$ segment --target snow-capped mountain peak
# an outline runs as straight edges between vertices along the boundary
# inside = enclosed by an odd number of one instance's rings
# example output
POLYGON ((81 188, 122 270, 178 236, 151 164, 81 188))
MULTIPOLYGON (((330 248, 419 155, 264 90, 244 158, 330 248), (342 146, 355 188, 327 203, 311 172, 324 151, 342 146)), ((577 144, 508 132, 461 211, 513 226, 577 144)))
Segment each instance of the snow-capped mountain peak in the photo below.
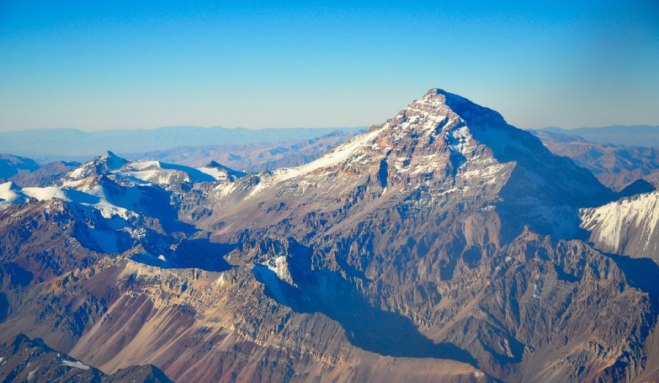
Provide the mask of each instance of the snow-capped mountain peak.
POLYGON ((107 151, 106 153, 92 160, 69 172, 67 178, 72 181, 78 181, 93 176, 97 176, 106 173, 110 171, 119 169, 128 163, 128 161, 116 155, 112 151, 107 151))

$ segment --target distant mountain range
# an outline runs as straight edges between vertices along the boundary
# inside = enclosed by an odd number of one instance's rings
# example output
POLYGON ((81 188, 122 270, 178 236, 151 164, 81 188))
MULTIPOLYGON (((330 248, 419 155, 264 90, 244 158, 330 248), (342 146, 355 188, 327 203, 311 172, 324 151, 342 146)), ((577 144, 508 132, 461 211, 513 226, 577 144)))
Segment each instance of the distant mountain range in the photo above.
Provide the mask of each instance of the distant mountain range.
POLYGON ((610 144, 645 147, 652 147, 659 148, 659 126, 643 125, 615 125, 613 126, 567 129, 552 127, 540 129, 540 131, 562 134, 568 136, 579 136, 591 142, 599 144, 610 144))
MULTIPOLYGON (((602 183, 611 188, 618 191, 628 187, 631 183, 643 180, 659 188, 659 146, 632 146, 616 144, 601 144, 590 141, 567 130, 560 133, 554 130, 538 130, 533 131, 552 152, 571 158, 579 165, 592 171, 602 183)), ((651 138, 647 138, 647 142, 651 142, 651 138)), ((659 128, 656 132, 659 136, 659 128)), ((640 136, 639 141, 644 138, 640 136)))
POLYGON ((202 166, 211 161, 217 161, 232 168, 250 172, 257 172, 277 169, 283 167, 297 166, 314 160, 323 154, 353 137, 361 131, 346 130, 348 131, 337 131, 313 138, 260 143, 191 146, 182 146, 167 150, 155 151, 143 153, 131 153, 123 156, 129 159, 134 160, 152 159, 165 162, 178 163, 193 166, 202 166))
MULTIPOLYGON (((0 153, 10 153, 15 155, 29 157, 41 163, 56 161, 86 161, 99 153, 110 150, 130 158, 136 158, 138 153, 153 155, 175 156, 175 152, 189 152, 191 147, 229 147, 233 145, 253 145, 258 150, 260 144, 300 142, 337 132, 341 134, 353 134, 365 130, 365 127, 331 128, 278 128, 256 129, 214 127, 210 128, 188 126, 190 127, 168 127, 152 129, 120 129, 96 131, 84 131, 76 129, 38 129, 4 132, 0 132, 0 153)), ((597 128, 564 129, 558 128, 547 128, 538 130, 570 136, 579 136, 593 143, 625 145, 647 147, 659 147, 659 126, 635 125, 637 126, 612 126, 597 128)))
POLYGON ((0 153, 11 153, 15 155, 30 157, 40 162, 48 162, 58 160, 68 160, 85 161, 101 152, 110 150, 123 154, 165 150, 183 146, 197 146, 268 143, 308 139, 315 138, 333 132, 355 132, 364 128, 269 128, 265 129, 182 127, 167 127, 154 129, 123 129, 96 131, 85 131, 74 129, 38 129, 4 132, 0 132, 0 153))

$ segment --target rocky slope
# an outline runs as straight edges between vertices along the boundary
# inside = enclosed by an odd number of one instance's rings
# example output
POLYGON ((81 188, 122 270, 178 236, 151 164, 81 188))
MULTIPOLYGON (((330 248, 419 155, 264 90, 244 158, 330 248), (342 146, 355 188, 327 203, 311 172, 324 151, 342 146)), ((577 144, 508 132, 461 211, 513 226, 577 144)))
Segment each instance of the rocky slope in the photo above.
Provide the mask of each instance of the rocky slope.
POLYGON ((52 198, 15 200, 0 212, 0 253, 2 257, 2 318, 0 333, 6 336, 23 332, 108 373, 135 363, 155 364, 176 381, 618 381, 650 376, 656 371, 657 292, 650 283, 659 273, 649 268, 640 277, 638 260, 605 255, 582 241, 580 209, 605 205, 617 196, 569 159, 552 155, 533 134, 510 127, 498 113, 441 90, 433 89, 390 119, 306 165, 239 177, 207 180, 195 177, 196 172, 143 162, 129 163, 109 154, 76 169, 52 186, 63 193, 52 198), (97 230, 127 238, 110 251, 89 241, 97 230))

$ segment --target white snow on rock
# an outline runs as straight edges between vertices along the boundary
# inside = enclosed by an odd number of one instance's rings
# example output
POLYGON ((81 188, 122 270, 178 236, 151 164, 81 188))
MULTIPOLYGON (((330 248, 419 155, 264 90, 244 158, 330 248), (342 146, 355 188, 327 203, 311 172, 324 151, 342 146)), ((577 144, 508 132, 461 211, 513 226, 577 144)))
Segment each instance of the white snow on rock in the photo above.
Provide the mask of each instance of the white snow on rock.
POLYGON ((67 178, 70 180, 80 180, 96 174, 100 171, 105 171, 119 169, 128 162, 124 159, 109 151, 103 155, 95 159, 84 164, 68 173, 67 178))
MULTIPOLYGON (((619 251, 623 243, 624 237, 628 236, 631 229, 641 238, 649 239, 655 231, 659 222, 659 191, 650 192, 612 202, 597 208, 581 209, 582 228, 592 232, 596 242, 603 244, 609 251, 619 251)), ((649 256, 658 249, 649 249, 646 246, 645 251, 649 256)))
POLYGON ((91 368, 90 367, 76 360, 76 361, 63 360, 62 363, 62 365, 83 370, 88 370, 91 368))
POLYGON ((0 185, 0 204, 3 203, 7 205, 24 198, 24 196, 19 187, 14 184, 14 183, 10 181, 0 185))
POLYGON ((386 124, 381 127, 361 135, 339 146, 332 151, 309 163, 296 167, 279 169, 269 173, 264 173, 260 175, 260 182, 251 191, 250 196, 254 195, 263 190, 275 184, 312 173, 319 170, 329 168, 342 163, 348 160, 359 160, 362 149, 371 148, 376 145, 375 141, 381 132, 389 126, 386 124))
POLYGON ((470 152, 468 149, 472 147, 471 142, 472 136, 467 126, 461 126, 457 128, 450 130, 447 134, 447 140, 449 144, 449 148, 462 154, 462 155, 466 155, 470 152))
POLYGON ((48 201, 56 198, 63 201, 71 201, 69 199, 61 188, 52 186, 40 188, 41 187, 27 187, 22 189, 24 194, 40 201, 48 201))
POLYGON ((41 187, 29 187, 21 188, 9 182, 0 185, 0 208, 5 208, 12 204, 19 204, 25 202, 28 196, 42 202, 55 199, 67 202, 74 202, 97 209, 104 218, 111 218, 117 216, 126 219, 137 216, 138 214, 121 207, 114 205, 107 200, 104 191, 98 184, 84 192, 78 192, 68 189, 55 186, 41 187))
POLYGON ((296 286, 291 275, 289 270, 286 256, 278 256, 268 260, 268 261, 263 264, 276 274, 279 279, 293 286, 296 286))
POLYGON ((222 169, 214 167, 201 167, 196 169, 199 170, 199 171, 212 177, 217 181, 224 181, 228 179, 228 175, 227 172, 222 169))
POLYGON ((163 168, 160 162, 156 161, 143 161, 139 162, 133 162, 126 165, 120 170, 120 174, 139 180, 160 185, 170 185, 175 182, 190 182, 190 178, 188 174, 179 170, 163 168))

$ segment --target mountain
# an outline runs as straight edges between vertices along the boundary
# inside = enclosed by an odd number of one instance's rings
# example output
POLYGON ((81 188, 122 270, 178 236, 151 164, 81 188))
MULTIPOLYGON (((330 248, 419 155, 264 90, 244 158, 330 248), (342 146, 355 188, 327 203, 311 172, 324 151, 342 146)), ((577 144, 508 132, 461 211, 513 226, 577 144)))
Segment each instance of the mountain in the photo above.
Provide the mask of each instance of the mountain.
MULTIPOLYGON (((490 201, 484 202, 510 221, 506 227, 516 236, 525 224, 559 236, 575 234, 578 226, 577 207, 591 206, 612 199, 613 194, 599 183, 590 173, 578 167, 570 160, 552 155, 533 135, 509 126, 496 112, 480 107, 457 96, 451 96, 448 101, 439 101, 446 95, 440 93, 425 96, 385 124, 374 128, 318 160, 297 168, 278 170, 248 177, 237 184, 218 191, 217 205, 220 215, 211 217, 216 220, 233 213, 251 217, 264 209, 253 200, 260 200, 267 205, 280 203, 283 196, 296 201, 285 201, 287 213, 303 205, 306 199, 328 199, 325 209, 345 210, 345 201, 335 197, 364 187, 369 197, 388 197, 379 200, 404 198, 406 193, 414 193, 414 198, 430 206, 441 196, 447 195, 449 200, 472 200, 490 193, 490 201), (562 180, 555 180, 556 170, 561 170, 562 180)), ((231 217, 230 222, 244 222, 238 217, 231 217)), ((301 212, 286 214, 304 216, 301 212)))
POLYGON ((580 128, 572 129, 550 128, 541 129, 541 131, 566 135, 576 135, 596 144, 610 144, 630 146, 648 147, 655 148, 659 147, 659 126, 641 125, 613 125, 615 126, 580 128))
POLYGON ((86 365, 67 355, 52 350, 39 339, 32 340, 22 334, 0 346, 0 378, 5 382, 35 381, 52 382, 98 382, 111 383, 115 382, 154 383, 161 383, 172 382, 160 370, 153 366, 133 366, 129 367, 109 376, 94 368, 86 365))
MULTIPOLYGON (((551 132, 546 130, 533 131, 553 153, 571 158, 579 165, 588 169, 604 184, 612 189, 620 191, 634 182, 641 179, 659 188, 659 146, 653 147, 630 146, 606 144, 600 144, 588 141, 584 138, 573 135, 571 131, 563 131, 567 134, 551 132)), ((646 189, 638 191, 651 191, 646 189)))
POLYGON ((41 190, 6 186, 9 201, 0 213, 0 277, 2 312, 0 334, 7 339, 23 332, 109 374, 137 363, 154 364, 176 381, 440 381, 455 382, 516 381, 613 381, 655 378, 659 367, 657 264, 647 259, 602 252, 585 241, 590 233, 583 228, 582 212, 604 206, 620 197, 569 159, 552 154, 533 134, 512 127, 497 113, 454 94, 434 88, 393 117, 304 165, 236 177, 201 178, 193 168, 152 161, 125 161, 109 153, 80 166, 41 190))
POLYGON ((30 159, 22 157, 6 154, 0 154, 0 182, 5 181, 17 175, 22 172, 29 172, 37 170, 39 166, 36 162, 30 159))
POLYGON ((38 129, 4 132, 0 132, 0 153, 7 152, 34 158, 42 162, 57 160, 68 160, 83 161, 101 152, 111 149, 119 153, 138 153, 159 150, 164 150, 182 146, 221 145, 281 142, 302 139, 312 139, 336 131, 355 131, 359 128, 279 128, 257 129, 231 128, 205 128, 188 126, 190 127, 171 127, 152 129, 120 129, 96 131, 85 131, 74 129, 38 129))

